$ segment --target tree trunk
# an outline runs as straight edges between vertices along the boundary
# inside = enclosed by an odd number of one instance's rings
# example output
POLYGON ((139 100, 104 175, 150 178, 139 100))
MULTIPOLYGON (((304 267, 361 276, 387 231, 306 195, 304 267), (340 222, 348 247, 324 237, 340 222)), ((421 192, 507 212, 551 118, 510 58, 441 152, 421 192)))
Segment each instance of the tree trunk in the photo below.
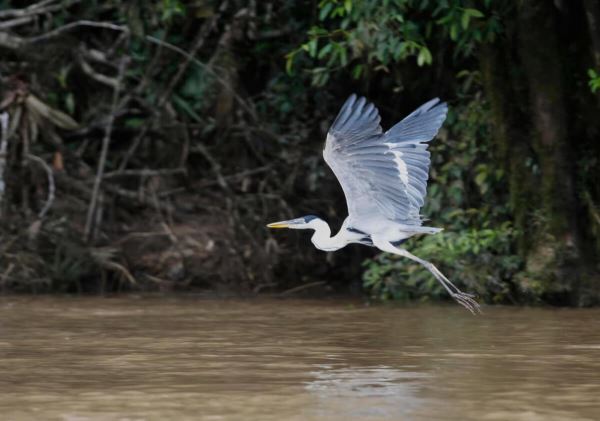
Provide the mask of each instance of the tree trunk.
POLYGON ((527 157, 531 156, 531 147, 529 137, 525 135, 522 126, 523 117, 520 109, 515 104, 515 98, 519 98, 516 77, 506 65, 511 62, 510 52, 511 48, 506 39, 497 41, 494 45, 483 46, 479 58, 483 84, 491 109, 493 128, 493 138, 498 155, 502 161, 502 166, 507 174, 510 196, 510 206, 514 220, 514 226, 523 234, 519 237, 517 247, 519 254, 525 259, 531 246, 530 217, 533 210, 534 202, 530 199, 534 193, 537 182, 530 168, 526 166, 527 157))
POLYGON ((594 64, 599 71, 600 69, 600 3, 596 0, 583 0, 590 36, 592 43, 592 53, 594 61, 594 64))
MULTIPOLYGON (((538 162, 541 179, 539 194, 541 213, 538 218, 539 227, 536 231, 536 242, 530 251, 528 262, 529 269, 539 272, 552 268, 561 269, 574 268, 574 263, 578 258, 578 239, 576 221, 576 196, 574 188, 574 169, 569 142, 577 139, 569 140, 567 127, 567 115, 563 94, 563 78, 560 59, 562 50, 557 34, 558 29, 557 14, 552 2, 544 0, 524 0, 518 9, 519 51, 529 89, 529 105, 533 130, 531 134, 538 162)), ((556 275, 566 275, 560 271, 556 275)))

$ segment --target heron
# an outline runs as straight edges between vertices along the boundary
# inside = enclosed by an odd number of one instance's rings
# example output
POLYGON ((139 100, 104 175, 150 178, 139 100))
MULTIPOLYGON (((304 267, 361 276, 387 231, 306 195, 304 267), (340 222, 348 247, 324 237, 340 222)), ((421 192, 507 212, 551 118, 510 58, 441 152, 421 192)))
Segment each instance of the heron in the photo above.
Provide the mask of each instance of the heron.
POLYGON ((315 231, 310 239, 316 248, 325 251, 334 251, 353 243, 374 247, 382 251, 407 258, 420 264, 434 276, 453 299, 473 313, 480 312, 480 307, 473 295, 460 290, 433 264, 412 254, 399 246, 409 238, 421 234, 432 235, 441 232, 441 228, 424 226, 420 211, 425 199, 430 161, 429 143, 437 134, 447 115, 448 105, 436 98, 426 102, 388 130, 383 133, 378 109, 365 98, 352 94, 345 102, 327 133, 323 156, 340 183, 347 203, 348 215, 338 233, 332 236, 330 227, 326 221, 313 215, 267 224, 268 228, 306 229, 315 231))

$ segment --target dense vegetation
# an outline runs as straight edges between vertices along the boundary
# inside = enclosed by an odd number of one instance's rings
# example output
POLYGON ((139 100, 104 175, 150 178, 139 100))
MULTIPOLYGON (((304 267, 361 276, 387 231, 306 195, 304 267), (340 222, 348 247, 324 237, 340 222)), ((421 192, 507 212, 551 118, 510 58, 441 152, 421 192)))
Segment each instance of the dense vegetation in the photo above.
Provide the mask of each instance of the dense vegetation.
POLYGON ((280 291, 302 285, 322 285, 339 290, 362 288, 377 298, 446 298, 429 273, 412 264, 358 245, 326 256, 312 248, 304 234, 266 232, 263 223, 315 212, 339 226, 346 213, 342 191, 321 157, 325 132, 346 96, 356 91, 378 104, 386 128, 429 98, 439 96, 451 105, 447 122, 433 145, 428 202, 423 212, 433 225, 446 228, 442 234, 412 240, 406 245, 413 253, 435 262, 456 282, 489 302, 588 305, 600 302, 600 183, 600 118, 600 8, 595 1, 442 0, 196 1, 45 0, 36 2, 0 0, 0 106, 4 122, 0 150, 0 287, 7 291, 114 291, 124 289, 209 289, 262 292, 280 291))

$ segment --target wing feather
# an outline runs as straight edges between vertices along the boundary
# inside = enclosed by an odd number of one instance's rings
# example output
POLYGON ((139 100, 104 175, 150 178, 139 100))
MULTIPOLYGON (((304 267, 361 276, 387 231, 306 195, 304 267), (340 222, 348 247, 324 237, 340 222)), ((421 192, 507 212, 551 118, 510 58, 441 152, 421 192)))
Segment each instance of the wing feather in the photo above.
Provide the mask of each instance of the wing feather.
POLYGON ((324 153, 324 158, 337 177, 345 193, 349 214, 351 218, 381 217, 406 224, 421 225, 419 210, 423 206, 426 193, 430 155, 425 142, 429 142, 437 133, 447 114, 447 106, 436 98, 425 103, 383 134, 380 124, 380 118, 377 108, 363 97, 351 95, 343 105, 328 133, 324 153))

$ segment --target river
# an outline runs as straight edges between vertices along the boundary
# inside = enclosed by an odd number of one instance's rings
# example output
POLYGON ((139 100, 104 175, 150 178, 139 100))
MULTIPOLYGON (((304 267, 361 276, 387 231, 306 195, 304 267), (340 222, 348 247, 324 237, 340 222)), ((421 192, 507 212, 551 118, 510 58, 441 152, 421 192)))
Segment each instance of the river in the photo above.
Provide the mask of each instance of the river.
POLYGON ((223 299, 181 296, 153 297, 130 296, 115 298, 81 297, 0 297, 0 420, 347 420, 600 420, 600 310, 486 307, 482 316, 473 316, 458 305, 438 306, 367 305, 359 300, 223 299))

